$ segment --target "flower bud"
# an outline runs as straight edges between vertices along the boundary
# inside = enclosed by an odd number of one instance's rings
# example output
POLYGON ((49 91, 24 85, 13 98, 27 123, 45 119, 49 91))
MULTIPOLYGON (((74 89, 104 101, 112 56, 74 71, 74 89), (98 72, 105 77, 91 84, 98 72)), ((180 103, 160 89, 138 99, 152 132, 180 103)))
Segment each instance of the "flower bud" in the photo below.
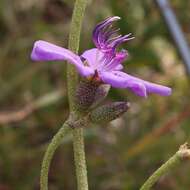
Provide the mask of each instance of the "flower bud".
POLYGON ((103 101, 107 96, 109 92, 111 86, 107 84, 103 84, 99 86, 97 90, 95 95, 94 102, 91 107, 94 108, 95 107, 103 101))
POLYGON ((90 113, 90 120, 95 123, 104 123, 109 122, 119 117, 128 110, 129 106, 130 106, 129 102, 115 102, 105 105, 101 106, 97 108, 90 113))
POLYGON ((76 91, 75 100, 75 105, 77 110, 83 112, 87 112, 89 107, 93 104, 97 90, 99 86, 99 83, 95 81, 91 81, 85 80, 80 82, 78 87, 76 91))

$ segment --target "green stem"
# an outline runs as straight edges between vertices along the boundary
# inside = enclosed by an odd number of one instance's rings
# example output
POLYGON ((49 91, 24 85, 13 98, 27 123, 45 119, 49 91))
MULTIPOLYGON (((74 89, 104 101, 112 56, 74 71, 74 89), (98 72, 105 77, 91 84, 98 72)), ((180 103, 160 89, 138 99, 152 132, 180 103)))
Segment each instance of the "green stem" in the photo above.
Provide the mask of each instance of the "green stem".
POLYGON ((84 148, 84 139, 83 128, 75 128, 73 132, 73 139, 74 155, 76 171, 77 179, 77 184, 78 190, 88 190, 87 170, 86 167, 85 153, 84 148))
MULTIPOLYGON (((84 16, 85 9, 87 5, 88 0, 76 0, 74 8, 71 22, 68 46, 68 48, 72 51, 76 53, 78 53, 79 47, 80 37, 82 21, 84 16)), ((75 109, 74 100, 75 91, 78 83, 78 74, 74 66, 70 64, 67 64, 67 83, 69 102, 71 111, 73 111, 75 109)))
POLYGON ((140 190, 150 190, 153 186, 159 179, 159 178, 167 173, 182 162, 182 161, 186 160, 190 158, 190 150, 187 144, 185 144, 181 146, 178 152, 177 152, 165 163, 157 170, 153 173, 153 175, 149 177, 142 187, 141 186, 140 190))
MULTIPOLYGON (((78 187, 79 190, 88 190, 87 175, 84 147, 83 136, 83 129, 81 128, 79 129, 74 129, 73 131, 74 141, 73 139, 74 152, 76 171, 78 187)), ((43 190, 48 190, 48 175, 50 164, 56 149, 61 143, 63 138, 71 129, 71 127, 66 122, 53 138, 46 151, 42 164, 40 180, 40 189, 43 190)), ((76 53, 78 52, 79 46, 81 26, 84 14, 85 9, 87 4, 87 0, 76 0, 74 8, 73 13, 71 24, 71 29, 69 39, 69 49, 76 53)), ((68 93, 69 101, 71 112, 74 112, 74 97, 75 91, 78 81, 78 75, 75 69, 72 65, 68 64, 68 70, 67 74, 68 84, 68 93)), ((75 116, 78 118, 79 113, 75 116)))
MULTIPOLYGON (((83 128, 75 128, 73 131, 73 142, 74 156, 76 171, 77 180, 77 184, 78 190, 88 190, 87 171, 86 167, 85 154, 84 145, 83 128)), ((88 0, 76 0, 73 12, 71 24, 71 28, 69 38, 69 49, 76 53, 78 53, 79 47, 80 35, 82 22, 87 4, 88 0)), ((80 113, 76 113, 74 100, 75 96, 75 92, 77 87, 78 81, 78 74, 75 69, 71 64, 68 64, 67 73, 67 83, 68 91, 69 103, 71 112, 75 112, 76 116, 79 117, 80 113)))
POLYGON ((40 189, 43 190, 48 190, 48 174, 51 161, 56 150, 58 146, 62 143, 63 137, 67 134, 68 134, 71 129, 71 128, 66 121, 53 138, 50 144, 49 144, 43 159, 41 170, 40 183, 40 189))

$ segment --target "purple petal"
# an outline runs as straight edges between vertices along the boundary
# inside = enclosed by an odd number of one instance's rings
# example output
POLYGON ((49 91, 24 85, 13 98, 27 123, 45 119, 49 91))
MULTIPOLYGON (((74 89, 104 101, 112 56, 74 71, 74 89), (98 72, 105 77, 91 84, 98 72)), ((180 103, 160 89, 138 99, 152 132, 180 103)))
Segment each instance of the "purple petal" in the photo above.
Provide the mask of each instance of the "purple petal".
POLYGON ((118 65, 114 68, 114 70, 119 71, 119 70, 123 70, 124 67, 122 67, 124 66, 120 64, 118 65))
POLYGON ((79 56, 75 54, 69 50, 55 45, 45 41, 39 40, 34 43, 34 46, 31 55, 31 59, 35 61, 55 61, 66 60, 70 63, 76 66, 77 69, 79 73, 83 76, 87 76, 92 75, 94 74, 94 70, 91 68, 87 66, 84 66, 79 56))
POLYGON ((158 94, 162 96, 167 96, 171 95, 172 91, 171 88, 161 85, 146 81, 130 75, 123 72, 117 71, 113 72, 113 73, 129 80, 132 80, 138 82, 143 83, 146 88, 147 93, 153 93, 158 94))
POLYGON ((113 87, 118 88, 126 88, 126 79, 122 77, 118 76, 115 74, 111 72, 100 72, 98 73, 100 78, 101 78, 104 83, 109 84, 113 87))
POLYGON ((88 65, 89 63, 89 66, 95 69, 97 69, 97 67, 100 63, 104 55, 99 49, 95 48, 92 48, 94 49, 87 50, 81 55, 85 60, 86 58, 88 65))
POLYGON ((99 74, 103 82, 109 84, 113 87, 120 88, 128 88, 132 91, 137 95, 144 97, 146 97, 147 96, 146 89, 143 83, 129 79, 127 79, 121 76, 116 74, 116 71, 115 73, 111 72, 103 72, 99 73, 99 74))
POLYGON ((111 72, 102 72, 99 74, 103 82, 107 83, 114 87, 119 88, 128 88, 134 92, 136 94, 140 96, 146 97, 147 95, 147 93, 155 93, 164 96, 168 96, 170 95, 172 91, 171 88, 164 86, 152 83, 132 76, 120 71, 115 71, 111 72))
POLYGON ((87 61, 87 64, 95 70, 106 71, 117 70, 121 70, 123 69, 123 65, 122 67, 121 63, 122 62, 126 59, 128 54, 126 50, 123 50, 115 54, 113 58, 112 53, 109 59, 109 53, 104 53, 98 49, 97 48, 93 48, 93 49, 88 50, 84 52, 81 56, 82 57, 87 61))
POLYGON ((146 81, 144 81, 142 80, 144 84, 146 87, 148 93, 153 93, 158 94, 163 96, 167 96, 171 95, 172 91, 172 89, 168 87, 161 85, 153 83, 146 81))
POLYGON ((129 81, 128 80, 127 84, 128 82, 127 87, 128 88, 137 95, 139 96, 146 97, 147 97, 147 93, 145 85, 143 83, 136 81, 131 81, 133 80, 129 81))

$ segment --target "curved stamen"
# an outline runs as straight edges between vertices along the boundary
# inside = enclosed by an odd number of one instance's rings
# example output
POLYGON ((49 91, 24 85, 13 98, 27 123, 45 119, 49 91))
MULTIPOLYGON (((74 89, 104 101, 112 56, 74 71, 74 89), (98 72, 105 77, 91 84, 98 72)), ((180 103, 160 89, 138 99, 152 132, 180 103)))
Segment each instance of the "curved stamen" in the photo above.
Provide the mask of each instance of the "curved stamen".
POLYGON ((113 22, 118 20, 121 18, 116 16, 115 17, 111 17, 107 18, 107 19, 96 26, 93 32, 93 39, 94 43, 98 49, 106 49, 109 44, 107 44, 107 41, 110 37, 111 36, 116 33, 116 30, 113 30, 111 25, 112 25, 113 22))
POLYGON ((111 43, 113 44, 111 44, 113 49, 115 50, 116 47, 122 43, 133 39, 136 37, 129 37, 133 34, 131 33, 130 33, 126 35, 118 38, 111 43))
POLYGON ((110 64, 113 59, 113 54, 107 53, 105 54, 104 55, 101 59, 98 66, 98 69, 103 70, 105 69, 108 64, 109 66, 109 62, 110 64))
POLYGON ((108 64, 104 66, 104 70, 107 71, 111 71, 113 70, 119 65, 127 58, 128 54, 129 53, 125 50, 121 50, 120 52, 116 53, 116 54, 108 64))
POLYGON ((131 33, 124 36, 120 35, 117 35, 117 32, 121 29, 115 29, 112 25, 113 22, 118 20, 121 18, 119 17, 111 17, 98 24, 95 28, 93 32, 93 40, 96 47, 104 53, 110 53, 108 52, 115 54, 117 46, 121 44, 123 42, 129 41, 130 40, 135 38, 133 37, 131 37, 131 33))

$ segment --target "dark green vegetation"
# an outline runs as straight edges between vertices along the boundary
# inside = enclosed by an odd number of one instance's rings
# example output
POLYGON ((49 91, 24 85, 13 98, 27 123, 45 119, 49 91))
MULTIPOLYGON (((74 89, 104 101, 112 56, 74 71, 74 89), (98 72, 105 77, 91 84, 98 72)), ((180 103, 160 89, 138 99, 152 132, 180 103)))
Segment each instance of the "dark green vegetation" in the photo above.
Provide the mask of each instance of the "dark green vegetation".
MULTIPOLYGON (((148 176, 172 155, 176 152, 179 146, 190 139, 190 119, 189 85, 183 65, 163 20, 156 6, 153 1, 121 0, 97 0, 90 3, 86 13, 81 39, 80 52, 93 46, 91 39, 91 32, 96 23, 111 15, 117 15, 123 18, 118 24, 123 34, 132 32, 136 38, 122 47, 127 48, 130 54, 129 60, 124 64, 127 72, 148 80, 173 87, 173 94, 169 97, 161 97, 152 95, 146 100, 136 96, 126 90, 112 89, 109 94, 108 102, 112 100, 119 101, 127 100, 131 102, 131 107, 126 115, 110 124, 89 127, 86 131, 86 150, 90 190, 135 190, 139 188, 148 176)), ((67 0, 44 0, 40 1, 34 0, 0 0, 0 108, 0 190, 32 190, 39 189, 39 178, 41 161, 47 144, 59 128, 68 115, 68 108, 66 86, 66 65, 61 63, 33 63, 29 58, 34 40, 42 39, 66 47, 68 38, 69 26, 73 5, 72 1, 67 0)), ((63 141, 64 145, 58 150, 52 164, 49 181, 50 190, 72 190, 76 189, 74 171, 72 145, 69 137, 63 141)), ((162 179, 156 184, 155 189, 172 190, 188 190, 190 185, 189 174, 190 164, 184 163, 162 179)), ((172 6, 179 20, 188 41, 190 41, 190 31, 189 26, 190 14, 189 10, 190 2, 186 1, 174 0, 172 6)))

